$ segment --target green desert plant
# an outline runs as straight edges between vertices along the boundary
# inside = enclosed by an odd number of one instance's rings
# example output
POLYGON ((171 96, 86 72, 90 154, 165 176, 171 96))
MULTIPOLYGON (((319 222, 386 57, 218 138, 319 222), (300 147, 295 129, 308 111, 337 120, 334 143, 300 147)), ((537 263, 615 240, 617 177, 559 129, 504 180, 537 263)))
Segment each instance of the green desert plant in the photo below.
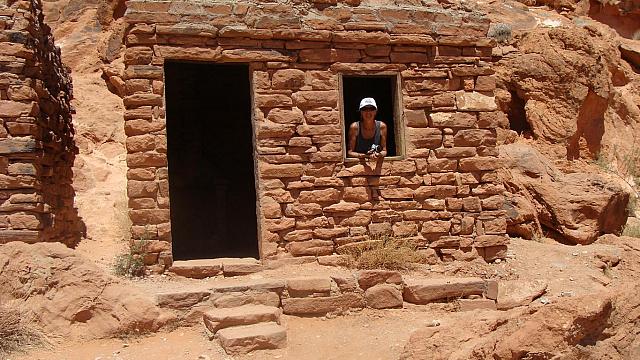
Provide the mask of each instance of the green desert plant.
POLYGON ((113 269, 114 274, 118 276, 133 277, 142 277, 145 273, 145 267, 143 257, 146 252, 146 242, 148 238, 146 230, 139 240, 129 240, 127 248, 123 253, 116 255, 114 260, 113 269))
POLYGON ((425 256, 417 251, 417 247, 411 240, 404 238, 399 238, 386 235, 380 237, 377 241, 350 248, 346 253, 353 257, 353 266, 360 269, 387 269, 391 270, 406 269, 410 268, 414 263, 423 263, 425 260, 425 256))

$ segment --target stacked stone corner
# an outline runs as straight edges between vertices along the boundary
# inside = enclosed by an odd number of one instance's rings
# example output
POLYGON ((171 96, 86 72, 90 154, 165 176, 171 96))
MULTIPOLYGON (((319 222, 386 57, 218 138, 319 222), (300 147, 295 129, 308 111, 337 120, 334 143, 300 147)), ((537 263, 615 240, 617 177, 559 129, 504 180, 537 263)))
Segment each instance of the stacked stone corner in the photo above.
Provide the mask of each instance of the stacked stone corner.
POLYGON ((68 68, 62 64, 60 49, 56 47, 50 29, 44 22, 42 3, 38 0, 7 1, 0 8, 0 30, 2 37, 0 44, 0 155, 0 244, 11 241, 38 242, 60 242, 73 247, 83 234, 83 225, 74 206, 74 190, 72 186, 72 167, 77 151, 73 138, 74 132, 71 117, 72 84, 68 68))

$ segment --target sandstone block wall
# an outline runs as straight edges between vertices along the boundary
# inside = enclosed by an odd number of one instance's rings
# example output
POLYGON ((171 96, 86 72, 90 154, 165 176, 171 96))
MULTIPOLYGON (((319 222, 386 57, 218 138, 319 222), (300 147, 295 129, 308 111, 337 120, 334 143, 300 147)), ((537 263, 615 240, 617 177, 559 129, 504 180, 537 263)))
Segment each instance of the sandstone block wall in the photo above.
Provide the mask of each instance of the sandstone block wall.
POLYGON ((161 268, 171 263, 171 242, 163 85, 163 64, 166 59, 251 64, 254 129, 260 204, 261 257, 328 255, 388 235, 409 238, 445 259, 477 255, 489 260, 504 257, 508 241, 501 186, 494 171, 498 166, 495 128, 500 121, 493 95, 495 85, 490 65, 493 42, 485 37, 489 22, 477 13, 408 4, 367 7, 356 1, 295 2, 295 6, 279 2, 222 2, 128 1, 125 64, 125 130, 127 135, 128 189, 133 238, 149 237, 147 263, 159 263, 161 268), (390 75, 399 77, 399 97, 402 119, 398 119, 397 128, 403 135, 401 156, 376 163, 345 159, 344 137, 339 80, 342 75, 390 75))
POLYGON ((60 49, 55 46, 49 27, 43 23, 42 5, 39 0, 9 0, 0 5, 0 244, 10 241, 36 242, 41 241, 59 241, 71 246, 80 239, 82 225, 73 204, 74 194, 71 169, 77 149, 74 143, 70 101, 73 92, 69 72, 61 62, 60 49))

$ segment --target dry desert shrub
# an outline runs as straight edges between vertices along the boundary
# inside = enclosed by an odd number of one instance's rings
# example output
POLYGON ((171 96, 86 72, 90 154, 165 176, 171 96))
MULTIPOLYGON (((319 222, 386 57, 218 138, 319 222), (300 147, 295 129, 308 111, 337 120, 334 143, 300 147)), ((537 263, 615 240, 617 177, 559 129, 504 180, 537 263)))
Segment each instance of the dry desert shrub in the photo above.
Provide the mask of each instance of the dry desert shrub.
POLYGON ((115 256, 113 266, 113 271, 115 275, 125 277, 143 277, 145 274, 145 266, 143 258, 147 251, 146 244, 148 239, 150 238, 148 229, 145 226, 145 230, 142 236, 136 240, 128 240, 128 245, 126 250, 122 253, 115 256))
POLYGON ((352 266, 361 269, 386 269, 393 270, 408 269, 417 263, 424 263, 426 259, 424 255, 417 251, 417 246, 411 241, 407 239, 384 236, 379 241, 372 243, 367 243, 362 246, 349 249, 346 254, 353 256, 353 262, 352 266))
POLYGON ((114 260, 113 269, 114 274, 118 276, 129 277, 139 277, 144 276, 145 270, 143 259, 143 255, 145 251, 144 246, 144 241, 130 241, 127 251, 116 256, 114 260))
POLYGON ((505 44, 511 40, 512 36, 512 29, 509 24, 499 23, 491 23, 488 33, 488 37, 494 38, 498 43, 505 44))
POLYGON ((623 231, 622 235, 631 237, 640 238, 640 226, 636 225, 627 225, 623 231))
POLYGON ((594 162, 600 169, 621 179, 628 185, 631 191, 627 207, 627 211, 630 216, 635 216, 638 209, 638 200, 640 197, 640 148, 636 147, 634 142, 633 149, 627 153, 621 151, 615 146, 610 150, 608 154, 601 151, 598 155, 594 162))
POLYGON ((36 330, 26 318, 25 316, 18 311, 4 306, 0 306, 0 359, 4 358, 9 354, 13 352, 25 350, 25 347, 44 344, 45 340, 43 334, 36 330))

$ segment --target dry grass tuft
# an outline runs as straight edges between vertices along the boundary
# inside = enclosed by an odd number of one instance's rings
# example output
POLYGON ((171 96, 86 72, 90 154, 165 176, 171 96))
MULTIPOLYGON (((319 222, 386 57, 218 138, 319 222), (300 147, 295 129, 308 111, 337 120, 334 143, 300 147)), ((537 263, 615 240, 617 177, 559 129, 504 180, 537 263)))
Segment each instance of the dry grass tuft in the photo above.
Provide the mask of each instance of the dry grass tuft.
POLYGON ((0 306, 0 360, 13 352, 25 350, 26 346, 43 345, 45 341, 43 334, 36 330, 25 318, 19 311, 2 306, 0 306))
POLYGON ((387 269, 391 270, 410 269, 415 263, 424 263, 426 259, 424 255, 417 251, 417 246, 411 241, 406 239, 383 236, 379 242, 367 244, 361 247, 357 247, 349 250, 348 254, 354 258, 352 266, 361 269, 387 269))
POLYGON ((640 226, 636 225, 635 226, 631 225, 627 225, 623 231, 622 235, 636 238, 640 238, 640 226))

